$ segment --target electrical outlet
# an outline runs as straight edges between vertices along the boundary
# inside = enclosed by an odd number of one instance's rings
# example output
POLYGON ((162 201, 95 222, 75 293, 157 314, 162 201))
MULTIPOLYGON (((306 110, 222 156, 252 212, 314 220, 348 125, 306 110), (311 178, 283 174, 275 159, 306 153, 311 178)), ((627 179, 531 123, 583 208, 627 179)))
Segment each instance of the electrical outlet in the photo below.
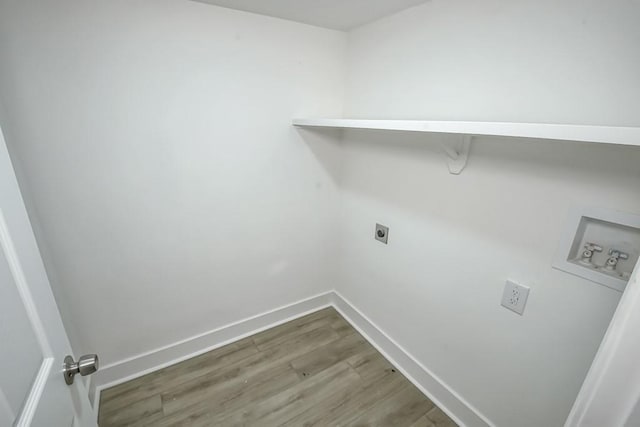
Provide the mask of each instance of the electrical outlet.
POLYGON ((501 305, 510 310, 522 315, 526 304, 530 288, 526 286, 516 283, 510 280, 507 280, 503 293, 501 305))
POLYGON ((375 235, 374 234, 375 239, 385 244, 387 244, 388 238, 389 228, 385 226, 380 224, 376 224, 375 235))

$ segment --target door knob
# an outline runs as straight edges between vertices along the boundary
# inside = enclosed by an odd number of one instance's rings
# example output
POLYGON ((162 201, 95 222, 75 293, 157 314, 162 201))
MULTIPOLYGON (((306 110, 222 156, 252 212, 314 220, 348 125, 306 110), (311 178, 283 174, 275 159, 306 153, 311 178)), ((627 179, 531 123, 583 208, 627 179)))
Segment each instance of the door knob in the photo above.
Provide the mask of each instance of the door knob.
POLYGON ((99 364, 99 357, 95 354, 90 354, 88 355, 84 355, 79 358, 78 362, 75 362, 72 356, 67 355, 64 360, 64 364, 63 373, 66 384, 71 385, 74 381, 74 376, 77 374, 84 376, 92 374, 98 370, 99 364))

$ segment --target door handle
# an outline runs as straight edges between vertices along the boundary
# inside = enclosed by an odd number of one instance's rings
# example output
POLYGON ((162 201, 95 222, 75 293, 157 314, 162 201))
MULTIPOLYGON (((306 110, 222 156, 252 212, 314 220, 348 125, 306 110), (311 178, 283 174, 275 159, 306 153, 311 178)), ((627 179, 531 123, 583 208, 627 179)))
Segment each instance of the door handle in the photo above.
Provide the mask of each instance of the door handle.
POLYGON ((69 385, 73 384, 75 375, 78 374, 84 376, 92 374, 98 370, 99 364, 99 357, 95 354, 87 354, 89 355, 84 355, 79 358, 78 362, 75 362, 72 356, 67 355, 64 360, 63 374, 66 384, 69 385))

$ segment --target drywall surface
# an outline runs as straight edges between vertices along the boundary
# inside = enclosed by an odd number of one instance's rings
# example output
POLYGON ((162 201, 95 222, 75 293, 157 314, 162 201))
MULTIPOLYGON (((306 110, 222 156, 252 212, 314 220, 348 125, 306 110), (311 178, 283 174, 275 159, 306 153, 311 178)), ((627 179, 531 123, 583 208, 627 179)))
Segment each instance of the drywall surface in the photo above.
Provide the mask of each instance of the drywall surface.
POLYGON ((415 5, 422 3, 428 0, 324 0, 320 1, 314 0, 271 0, 267 1, 245 0, 195 0, 203 2, 239 10, 291 20, 333 29, 346 31, 415 5))
POLYGON ((20 164, 21 183, 55 292, 76 353, 97 352, 106 365, 333 288, 332 270, 326 268, 331 243, 323 231, 334 227, 337 194, 330 169, 337 166, 336 144, 304 142, 290 124, 292 116, 341 115, 346 37, 343 33, 182 0, 32 1, 0 1, 0 97, 4 105, 3 123, 14 162, 20 164))
MULTIPOLYGON (((498 427, 561 426, 567 416, 617 304, 621 293, 553 269, 550 265, 571 206, 595 206, 640 213, 640 152, 637 148, 492 138, 475 138, 467 167, 460 176, 449 175, 439 141, 452 142, 454 137, 354 130, 344 132, 345 163, 340 183, 342 190, 342 278, 338 290, 408 351, 498 427), (499 306, 506 278, 532 288, 523 317, 499 306), (373 240, 375 222, 390 226, 388 246, 373 240)), ((640 122, 640 31, 635 18, 640 15, 640 3, 627 1, 512 1, 435 0, 351 32, 345 117, 512 121, 639 126, 640 122)))
POLYGON ((356 131, 344 132, 345 144, 336 143, 338 132, 293 130, 291 117, 341 117, 346 74, 346 117, 516 121, 640 126, 640 30, 636 29, 637 1, 595 2, 436 0, 362 28, 346 34, 181 0, 118 0, 106 2, 0 0, 0 116, 48 272, 76 353, 98 352, 107 365, 335 287, 394 339, 497 426, 560 426, 565 419, 621 294, 549 267, 570 206, 592 205, 640 213, 640 152, 637 148, 480 138, 474 141, 468 168, 459 176, 450 176, 437 142, 451 140, 445 136, 356 131), (523 317, 499 307, 507 277, 532 288, 523 317), (375 221, 391 226, 388 247, 372 239, 375 221))
POLYGON ((577 124, 638 126, 640 122, 640 77, 637 71, 640 60, 640 32, 637 25, 640 8, 638 0, 569 0, 560 2, 552 0, 475 1, 469 0, 434 0, 350 32, 350 77, 347 95, 346 117, 448 120, 475 120, 577 124))

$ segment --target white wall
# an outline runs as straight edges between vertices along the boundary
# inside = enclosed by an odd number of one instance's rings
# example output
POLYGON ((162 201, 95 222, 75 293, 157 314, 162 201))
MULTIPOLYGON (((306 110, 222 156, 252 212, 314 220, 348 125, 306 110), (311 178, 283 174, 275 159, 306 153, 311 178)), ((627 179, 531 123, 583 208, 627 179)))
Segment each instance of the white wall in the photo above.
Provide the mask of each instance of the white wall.
POLYGON ((342 33, 182 0, 28 1, 1 0, 0 5, 0 100, 4 105, 3 124, 14 161, 19 164, 21 181, 55 292, 76 353, 95 352, 108 364, 333 288, 332 269, 326 268, 330 245, 323 232, 334 225, 337 191, 328 170, 335 165, 332 144, 305 144, 289 124, 295 115, 337 115, 341 114, 346 36, 342 33))
POLYGON ((640 122, 640 77, 637 71, 640 60, 640 35, 637 24, 640 6, 637 0, 565 0, 513 0, 509 1, 433 0, 426 4, 410 9, 350 33, 349 68, 350 76, 347 97, 346 113, 351 117, 410 118, 422 119, 528 121, 546 123, 602 124, 637 126, 640 122))
MULTIPOLYGON (((479 138, 473 144, 468 168, 459 176, 448 175, 444 157, 434 142, 443 137, 395 133, 351 131, 345 133, 345 164, 340 183, 342 190, 343 280, 339 291, 498 427, 561 426, 567 416, 621 294, 551 268, 551 262, 570 206, 598 206, 640 213, 640 149, 629 147, 604 147, 570 143, 479 138), (505 279, 513 279, 531 287, 527 308, 521 317, 499 306, 505 279), (372 239, 375 221, 390 226, 388 247, 372 239)), ((346 117, 516 121, 627 125, 640 126, 640 50, 639 3, 627 1, 510 1, 436 0, 356 30, 350 34, 346 117)))
POLYGON ((459 176, 451 176, 432 136, 358 131, 346 132, 344 147, 332 142, 336 134, 293 131, 289 120, 295 116, 341 116, 344 75, 347 79, 346 116, 640 125, 640 32, 635 25, 638 2, 555 1, 437 0, 357 30, 345 34, 181 0, 37 1, 0 0, 0 100, 5 108, 0 116, 60 306, 77 353, 97 351, 107 364, 334 287, 419 360, 499 427, 562 425, 621 294, 549 267, 570 205, 592 205, 640 212, 638 196, 640 149, 481 138, 474 142, 468 168, 459 176), (533 290, 522 318, 498 306, 505 278, 523 282, 533 290), (375 221, 391 226, 389 246, 383 246, 371 238, 375 221))

